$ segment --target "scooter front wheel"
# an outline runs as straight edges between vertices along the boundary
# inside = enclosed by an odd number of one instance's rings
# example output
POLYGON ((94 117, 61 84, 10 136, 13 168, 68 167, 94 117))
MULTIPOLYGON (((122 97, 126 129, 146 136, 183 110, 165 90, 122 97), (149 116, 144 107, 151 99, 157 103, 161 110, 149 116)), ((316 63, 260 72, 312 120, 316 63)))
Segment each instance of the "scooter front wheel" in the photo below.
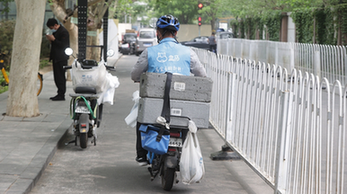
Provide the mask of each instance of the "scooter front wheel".
POLYGON ((173 168, 167 168, 166 165, 163 165, 162 167, 163 169, 161 178, 162 188, 167 191, 170 191, 172 189, 175 178, 175 169, 173 168))

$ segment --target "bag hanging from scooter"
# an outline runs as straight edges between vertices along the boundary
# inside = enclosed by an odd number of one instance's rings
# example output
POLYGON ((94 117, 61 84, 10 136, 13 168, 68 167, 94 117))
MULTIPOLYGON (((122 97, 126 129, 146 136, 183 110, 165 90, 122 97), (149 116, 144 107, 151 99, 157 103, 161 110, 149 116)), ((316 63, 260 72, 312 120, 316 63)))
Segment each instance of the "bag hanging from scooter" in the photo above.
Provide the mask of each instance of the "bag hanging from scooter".
POLYGON ((205 171, 202 154, 200 148, 199 142, 196 133, 191 133, 193 132, 189 131, 183 145, 180 163, 180 173, 182 180, 183 184, 189 185, 193 183, 198 183, 203 177, 205 173, 205 171))
POLYGON ((166 72, 167 76, 166 81, 164 93, 164 99, 163 106, 161 114, 162 115, 157 118, 158 125, 161 127, 156 127, 152 125, 146 125, 142 124, 139 129, 141 132, 141 137, 142 147, 147 150, 156 154, 163 154, 167 153, 170 137, 169 129, 170 117, 170 99, 169 95, 171 86, 172 74, 173 73, 166 72))
POLYGON ((170 137, 169 132, 163 128, 156 127, 152 125, 141 125, 139 129, 141 132, 141 139, 142 147, 147 150, 156 154, 163 154, 167 153, 170 137))

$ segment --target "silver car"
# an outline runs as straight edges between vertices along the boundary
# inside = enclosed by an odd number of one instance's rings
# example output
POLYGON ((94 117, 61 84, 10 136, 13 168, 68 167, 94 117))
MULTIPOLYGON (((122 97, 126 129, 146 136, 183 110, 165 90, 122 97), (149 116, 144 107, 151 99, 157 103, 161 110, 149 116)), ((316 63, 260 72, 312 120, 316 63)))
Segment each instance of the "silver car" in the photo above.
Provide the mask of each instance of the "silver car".
POLYGON ((156 30, 151 28, 143 28, 138 31, 135 48, 135 52, 136 56, 139 56, 143 50, 144 50, 149 47, 156 45, 157 45, 157 43, 156 30))

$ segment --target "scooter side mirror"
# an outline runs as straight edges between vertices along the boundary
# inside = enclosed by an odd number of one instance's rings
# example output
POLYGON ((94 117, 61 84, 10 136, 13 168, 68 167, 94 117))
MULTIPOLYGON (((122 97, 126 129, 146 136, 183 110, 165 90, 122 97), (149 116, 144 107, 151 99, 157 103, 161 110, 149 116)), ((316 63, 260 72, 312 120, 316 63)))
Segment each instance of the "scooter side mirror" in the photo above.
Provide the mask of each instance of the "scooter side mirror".
POLYGON ((115 54, 114 50, 111 49, 107 51, 107 57, 111 57, 115 54))
POLYGON ((73 50, 70 48, 66 48, 65 50, 65 54, 69 56, 73 54, 73 50))

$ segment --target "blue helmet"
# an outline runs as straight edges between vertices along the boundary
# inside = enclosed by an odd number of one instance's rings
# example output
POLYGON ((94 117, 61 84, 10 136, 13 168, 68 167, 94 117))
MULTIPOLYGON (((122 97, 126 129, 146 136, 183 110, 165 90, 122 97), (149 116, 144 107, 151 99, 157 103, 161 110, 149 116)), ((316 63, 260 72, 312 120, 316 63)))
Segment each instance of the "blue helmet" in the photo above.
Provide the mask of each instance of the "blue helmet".
POLYGON ((165 15, 163 16, 162 16, 157 20, 156 27, 159 28, 177 31, 179 30, 180 22, 179 24, 178 19, 171 15, 165 15))

